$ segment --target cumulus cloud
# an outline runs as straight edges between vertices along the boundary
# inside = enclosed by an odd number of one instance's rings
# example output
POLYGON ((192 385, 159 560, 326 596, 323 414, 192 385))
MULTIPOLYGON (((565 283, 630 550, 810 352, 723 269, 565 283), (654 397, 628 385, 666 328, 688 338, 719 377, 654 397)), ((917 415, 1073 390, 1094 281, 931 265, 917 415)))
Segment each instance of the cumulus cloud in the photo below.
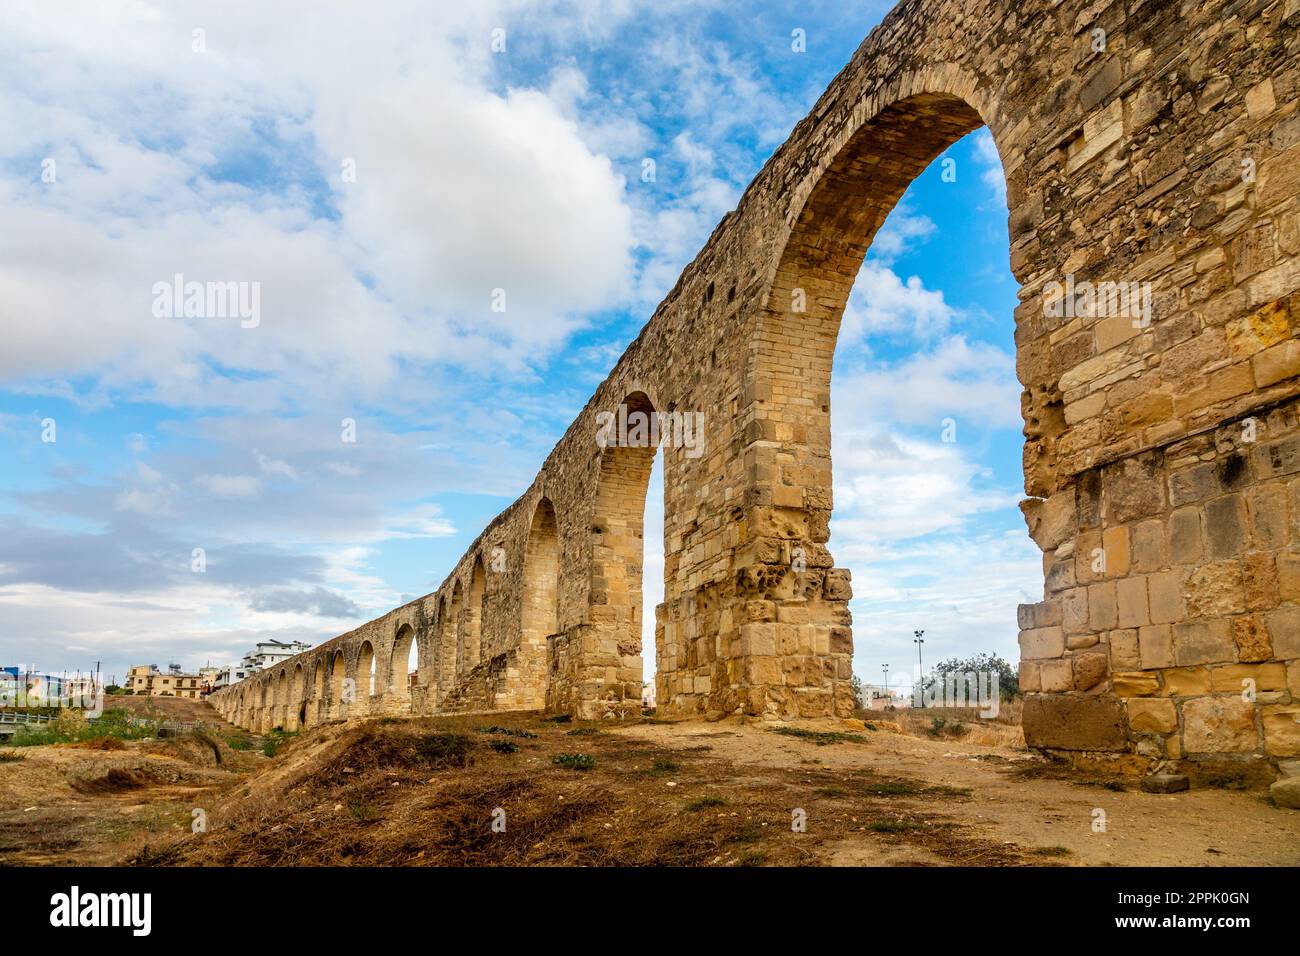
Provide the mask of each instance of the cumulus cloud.
POLYGON ((10 334, 0 362, 0 380, 21 381, 99 373, 99 385, 174 404, 270 407, 344 385, 370 391, 389 384, 403 363, 523 364, 557 346, 590 312, 622 302, 632 287, 633 220, 621 175, 584 140, 582 128, 541 89, 493 87, 485 26, 509 15, 515 4, 446 5, 435 15, 419 4, 392 4, 366 11, 368 44, 355 44, 355 8, 322 8, 309 25, 256 4, 224 5, 218 18, 202 5, 155 6, 139 3, 102 4, 76 14, 37 4, 7 5, 3 14, 0 114, 11 134, 0 147, 0 213, 9 225, 0 239, 0 313, 10 334), (159 319, 150 313, 152 287, 178 274, 191 280, 259 282, 264 315, 257 328, 240 328, 237 319, 159 319), (223 369, 238 369, 259 377, 232 382, 223 369), (194 52, 193 29, 204 29, 204 52, 194 52), (505 290, 506 309, 493 310, 496 289, 505 290), (52 182, 42 180, 45 158, 54 161, 52 182))
POLYGON ((320 587, 309 590, 302 590, 286 588, 262 589, 252 595, 249 604, 254 611, 278 613, 309 613, 328 618, 353 618, 361 615, 361 609, 352 601, 340 594, 320 587))
POLYGON ((973 424, 981 427, 1015 429, 1021 426, 1019 386, 1015 377, 1015 357, 990 344, 971 340, 957 333, 937 343, 932 350, 914 352, 895 362, 871 362, 834 379, 833 394, 838 407, 870 408, 875 416, 908 425, 928 426, 937 437, 945 419, 952 418, 958 430, 973 424))
POLYGON ((956 314, 955 310, 947 303, 941 290, 927 289, 920 277, 913 275, 904 280, 885 264, 868 259, 858 274, 843 316, 840 334, 842 343, 853 344, 871 336, 885 336, 926 339, 940 336, 948 330, 956 314))

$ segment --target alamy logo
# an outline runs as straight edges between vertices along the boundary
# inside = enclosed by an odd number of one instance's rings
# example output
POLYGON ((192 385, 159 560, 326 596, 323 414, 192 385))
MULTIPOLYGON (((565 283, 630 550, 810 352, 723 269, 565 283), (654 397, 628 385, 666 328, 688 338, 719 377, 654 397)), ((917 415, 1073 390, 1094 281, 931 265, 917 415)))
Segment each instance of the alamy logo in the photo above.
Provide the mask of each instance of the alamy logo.
POLYGON ((260 324, 260 281, 186 281, 182 273, 176 273, 172 282, 159 281, 152 286, 152 314, 158 318, 238 318, 243 329, 257 328, 260 324))
POLYGON ((1081 281, 1076 283, 1073 274, 1066 274, 1064 283, 1053 279, 1043 285, 1044 315, 1054 318, 1095 317, 1099 318, 1124 317, 1132 319, 1134 328, 1145 328, 1150 325, 1152 316, 1151 282, 1081 281))
POLYGON ((930 680, 914 683, 913 706, 919 708, 923 707, 978 708, 983 719, 997 718, 1000 708, 999 676, 997 672, 975 672, 959 673, 955 672, 936 676, 930 680))
POLYGON ((50 924, 54 927, 68 928, 85 927, 130 927, 136 937, 148 936, 151 931, 151 893, 81 893, 78 886, 73 885, 69 893, 56 893, 51 898, 50 924))
POLYGON ((645 412, 637 410, 629 411, 627 404, 621 404, 616 412, 601 411, 596 414, 597 429, 596 442, 601 448, 618 447, 645 447, 656 448, 662 443, 671 448, 683 448, 687 458, 698 458, 703 453, 704 412, 645 412))

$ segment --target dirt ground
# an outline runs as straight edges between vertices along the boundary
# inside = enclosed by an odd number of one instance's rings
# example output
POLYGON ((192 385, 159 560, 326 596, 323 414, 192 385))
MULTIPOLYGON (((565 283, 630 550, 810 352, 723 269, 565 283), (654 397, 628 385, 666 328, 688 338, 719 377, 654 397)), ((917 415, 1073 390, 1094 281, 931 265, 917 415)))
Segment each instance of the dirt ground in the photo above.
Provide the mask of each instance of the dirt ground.
POLYGON ((558 722, 535 715, 490 715, 327 724, 288 740, 272 758, 188 738, 127 744, 124 750, 99 751, 70 747, 21 748, 22 760, 0 760, 0 862, 10 864, 285 865, 1300 865, 1300 812, 1275 808, 1261 791, 1194 790, 1174 795, 1147 795, 1128 780, 1066 771, 1019 747, 1018 728, 983 724, 952 738, 905 735, 893 722, 799 722, 792 728, 740 722, 558 722), (207 833, 192 833, 193 809, 205 811, 207 833))

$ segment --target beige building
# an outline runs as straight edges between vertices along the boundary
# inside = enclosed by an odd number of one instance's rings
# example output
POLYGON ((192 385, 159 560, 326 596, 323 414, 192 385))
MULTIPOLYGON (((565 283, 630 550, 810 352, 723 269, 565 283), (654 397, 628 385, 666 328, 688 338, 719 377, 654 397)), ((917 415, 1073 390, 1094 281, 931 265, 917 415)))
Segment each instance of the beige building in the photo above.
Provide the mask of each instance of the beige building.
POLYGON ((166 672, 160 671, 156 665, 137 665, 130 669, 127 686, 136 696, 166 696, 197 699, 205 695, 210 687, 206 678, 197 674, 185 674, 178 665, 170 665, 166 672))

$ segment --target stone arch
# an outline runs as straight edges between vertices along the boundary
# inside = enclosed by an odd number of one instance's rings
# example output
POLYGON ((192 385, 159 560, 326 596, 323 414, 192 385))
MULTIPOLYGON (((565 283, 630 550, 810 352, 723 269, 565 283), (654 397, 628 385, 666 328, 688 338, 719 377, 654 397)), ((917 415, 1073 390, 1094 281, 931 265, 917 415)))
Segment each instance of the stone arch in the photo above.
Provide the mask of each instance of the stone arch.
POLYGON ((599 635, 598 642, 603 657, 616 667, 617 680, 606 683, 607 691, 620 699, 633 701, 639 713, 643 667, 642 649, 644 528, 646 498, 650 475, 661 438, 656 420, 657 409, 646 392, 639 389, 628 394, 616 409, 606 409, 614 418, 602 420, 606 427, 596 437, 602 447, 590 534, 591 559, 590 622, 599 635))
POLYGON ((370 711, 372 697, 378 692, 377 657, 372 643, 368 640, 364 640, 358 649, 356 667, 357 697, 357 712, 365 714, 370 711))
POLYGON ((438 660, 438 694, 439 700, 445 699, 455 686, 457 671, 457 624, 458 610, 457 603, 459 592, 457 583, 450 598, 444 594, 439 600, 439 606, 437 622, 438 660))
POLYGON ((448 607, 448 616, 447 625, 450 631, 450 639, 452 668, 451 679, 447 688, 448 692, 452 691, 463 673, 464 665, 464 653, 462 620, 465 601, 465 588, 458 577, 453 584, 450 603, 448 607))
POLYGON ((309 694, 308 721, 309 725, 314 724, 320 719, 320 708, 327 695, 327 674, 325 664, 325 657, 317 656, 315 660, 314 674, 309 694))
POLYGON ((293 730, 300 730, 305 727, 308 721, 307 708, 307 689, 304 668, 302 662, 297 662, 294 669, 289 702, 290 713, 286 723, 286 729, 293 730))
POLYGON ((559 567, 560 547, 555 510, 549 498, 541 497, 534 510, 525 550, 521 610, 520 664, 522 687, 516 698, 524 708, 544 707, 549 664, 547 651, 548 639, 558 631, 559 567))
POLYGON ((275 710, 273 718, 273 728, 277 726, 283 729, 288 729, 288 716, 293 706, 290 696, 290 690, 287 669, 282 667, 279 672, 276 682, 275 710))
POLYGON ((336 649, 333 654, 330 678, 330 707, 334 717, 346 717, 346 707, 343 699, 346 676, 346 660, 342 649, 336 649))
POLYGON ((421 650, 414 628, 409 624, 400 624, 397 629, 393 642, 387 669, 389 684, 386 692, 391 698, 395 707, 408 712, 412 704, 411 685, 411 678, 419 679, 421 650), (413 650, 416 656, 416 666, 413 670, 409 665, 413 650))
POLYGON ((484 611, 486 599, 486 577, 482 555, 478 554, 472 564, 469 584, 465 594, 463 606, 460 610, 460 624, 458 633, 457 676, 460 681, 484 658, 484 611))

